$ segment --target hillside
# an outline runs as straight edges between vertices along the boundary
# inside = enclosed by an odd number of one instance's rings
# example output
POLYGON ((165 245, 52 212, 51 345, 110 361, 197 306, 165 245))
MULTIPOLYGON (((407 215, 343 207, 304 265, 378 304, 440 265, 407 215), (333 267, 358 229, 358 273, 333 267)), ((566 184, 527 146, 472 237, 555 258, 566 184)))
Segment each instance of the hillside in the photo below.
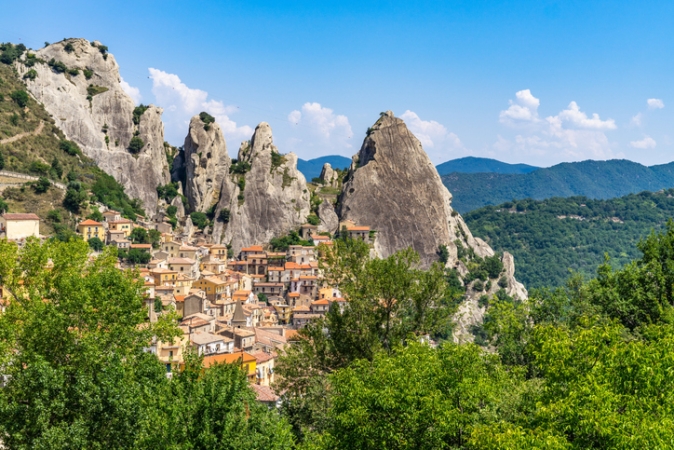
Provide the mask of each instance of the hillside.
MULTIPOLYGON (((116 181, 97 167, 95 163, 84 155, 76 144, 67 140, 43 106, 26 93, 26 87, 11 65, 13 61, 10 57, 0 59, 0 138, 0 169, 47 179, 68 186, 69 190, 52 187, 41 193, 34 183, 19 178, 3 176, 1 182, 2 200, 11 212, 34 212, 42 218, 43 234, 51 234, 55 228, 60 229, 64 224, 72 226, 75 219, 70 212, 85 214, 89 211, 88 201, 97 201, 119 210, 129 217, 142 212, 139 203, 130 200, 116 181), (67 193, 70 193, 68 206, 70 211, 62 205, 67 193), (48 216, 51 210, 58 211, 48 216)), ((23 48, 1 43, 2 55, 11 55, 15 58, 23 52, 23 48)))
POLYGON ((604 252, 609 255, 614 266, 620 266, 640 255, 636 245, 653 230, 662 230, 667 221, 674 216, 674 188, 658 193, 644 192, 608 200, 591 200, 585 197, 553 198, 541 201, 525 200, 481 208, 464 215, 465 221, 475 236, 485 239, 495 251, 507 251, 513 254, 517 263, 517 278, 523 282, 527 288, 564 285, 572 269, 590 277, 604 258, 604 252))
POLYGON ((522 174, 532 172, 540 168, 524 164, 511 164, 488 158, 472 157, 464 157, 445 162, 436 166, 436 168, 441 176, 455 172, 462 173, 491 173, 514 174, 522 174))
POLYGON ((565 163, 523 174, 473 173, 475 174, 455 173, 442 176, 443 182, 454 196, 453 205, 459 212, 464 213, 488 205, 495 205, 515 199, 533 198, 539 200, 556 197, 584 196, 595 199, 607 199, 647 190, 652 191, 674 187, 674 163, 649 167, 628 160, 589 161, 565 163))
POLYGON ((340 170, 348 169, 351 164, 351 159, 338 155, 330 155, 308 160, 298 159, 297 168, 305 177, 307 181, 309 181, 320 176, 322 168, 325 163, 330 163, 333 169, 342 169, 340 170))

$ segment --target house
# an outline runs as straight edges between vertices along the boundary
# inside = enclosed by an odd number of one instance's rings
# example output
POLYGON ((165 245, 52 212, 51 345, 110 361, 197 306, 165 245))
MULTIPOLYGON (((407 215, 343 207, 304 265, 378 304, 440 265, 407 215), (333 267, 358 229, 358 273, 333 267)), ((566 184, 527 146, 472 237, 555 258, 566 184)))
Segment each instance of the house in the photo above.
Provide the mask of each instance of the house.
POLYGON ((315 314, 326 315, 330 307, 330 303, 328 299, 324 298, 323 299, 317 300, 311 303, 310 308, 311 313, 315 314))
POLYGON ((315 258, 315 247, 311 246, 290 245, 288 249, 288 255, 289 259, 297 264, 304 264, 314 260, 315 258))
POLYGON ((275 353, 269 353, 261 351, 251 353, 256 359, 256 363, 257 385, 266 386, 270 386, 274 381, 274 367, 277 354, 275 353))
POLYGON ((109 230, 116 231, 122 231, 127 238, 131 234, 133 222, 130 220, 121 218, 123 219, 108 222, 109 230))
POLYGON ((240 259, 243 260, 247 260, 247 256, 249 255, 262 253, 264 252, 263 247, 258 245, 253 245, 255 246, 245 247, 247 248, 242 248, 240 252, 240 259))
POLYGON ((245 315, 243 307, 243 301, 237 301, 234 310, 231 322, 233 328, 250 327, 252 326, 251 317, 245 315))
POLYGON ((149 270, 149 274, 155 279, 155 285, 174 285, 177 277, 177 272, 173 270, 158 267, 149 270))
POLYGON ((183 316, 186 317, 199 313, 204 313, 204 305, 205 299, 202 293, 193 293, 184 297, 183 306, 183 316))
POLYGON ((144 252, 150 253, 152 249, 152 245, 150 244, 131 244, 130 247, 132 249, 137 249, 144 252))
POLYGON ((248 353, 244 352, 235 352, 237 353, 227 354, 209 355, 203 358, 203 367, 208 368, 216 364, 237 364, 245 371, 249 382, 254 385, 256 378, 256 361, 255 357, 248 353))
POLYGON ((113 210, 109 210, 102 213, 105 222, 108 223, 122 220, 121 214, 118 212, 113 210))
POLYGON ((308 224, 303 224, 300 228, 300 235, 302 239, 307 240, 311 239, 316 233, 317 235, 317 226, 313 225, 306 223, 308 224))
POLYGON ((301 328, 305 326, 313 320, 319 319, 323 315, 319 314, 315 314, 304 312, 299 313, 294 313, 293 315, 292 322, 293 326, 297 328, 301 328))
POLYGON ((87 241, 93 238, 97 238, 104 242, 106 238, 106 232, 102 223, 100 223, 89 219, 81 222, 77 225, 77 232, 87 241))
POLYGON ((219 244, 215 244, 209 248, 209 253, 211 257, 224 261, 227 259, 228 251, 227 247, 225 245, 219 244))
POLYGON ((185 327, 185 331, 189 334, 199 332, 206 332, 210 333, 214 331, 215 325, 215 318, 202 313, 196 313, 191 315, 185 316, 180 323, 181 327, 185 327))
POLYGON ((168 257, 177 257, 177 256, 179 252, 179 248, 181 247, 181 243, 177 242, 170 240, 172 241, 165 241, 161 246, 161 251, 162 251, 168 254, 168 257))
POLYGON ((190 342, 192 346, 197 352, 199 356, 206 355, 226 353, 232 353, 234 349, 233 340, 227 337, 206 332, 197 332, 190 335, 190 342))
POLYGON ((279 323, 282 324, 291 324, 292 308, 287 304, 275 304, 274 308, 277 314, 279 323))
POLYGON ((178 249, 178 256, 179 258, 183 258, 195 260, 197 259, 197 254, 199 250, 198 248, 186 245, 181 245, 178 249))
POLYGON ((226 293, 226 282, 216 277, 208 277, 195 281, 192 284, 194 288, 200 289, 206 293, 206 297, 209 301, 214 302, 222 299, 226 293))
POLYGON ((171 224, 166 222, 164 222, 156 224, 156 230, 163 234, 166 233, 171 233, 173 229, 172 225, 171 224))
POLYGON ((251 330, 243 328, 227 328, 220 331, 219 334, 223 335, 233 339, 235 347, 242 350, 246 351, 250 351, 253 349, 255 342, 255 332, 251 330))
POLYGON ((263 282, 261 283, 255 283, 253 290, 256 295, 264 294, 266 297, 273 296, 282 296, 284 289, 285 285, 282 283, 263 282))
POLYGON ((196 261, 192 259, 184 258, 170 257, 167 262, 170 269, 179 273, 183 273, 193 278, 198 278, 198 267, 196 261))
POLYGON ((157 348, 157 356, 161 363, 165 365, 167 373, 171 373, 176 370, 180 370, 184 364, 183 354, 183 350, 187 344, 187 336, 175 337, 172 342, 166 342, 158 341, 156 346, 157 348))
POLYGON ((109 244, 113 242, 114 241, 125 240, 126 238, 125 233, 122 231, 108 230, 107 232, 106 239, 106 243, 109 244))

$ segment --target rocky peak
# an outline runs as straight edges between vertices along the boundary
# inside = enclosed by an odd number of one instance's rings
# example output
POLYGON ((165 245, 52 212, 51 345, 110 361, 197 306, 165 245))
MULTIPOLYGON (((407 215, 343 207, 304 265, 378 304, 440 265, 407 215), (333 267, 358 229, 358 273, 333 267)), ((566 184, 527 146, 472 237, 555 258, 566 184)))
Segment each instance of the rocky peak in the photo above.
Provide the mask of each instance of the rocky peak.
POLYGON ((332 169, 331 164, 325 163, 323 166, 320 176, 320 178, 325 186, 328 186, 336 188, 339 186, 339 173, 332 169))
POLYGON ((185 194, 191 211, 198 211, 205 212, 219 201, 221 183, 229 173, 231 162, 228 154, 225 140, 221 128, 216 122, 212 122, 210 116, 205 115, 206 123, 200 114, 191 118, 188 135, 185 140, 181 163, 185 165, 185 194))
POLYGON ((157 201, 156 186, 169 182, 168 165, 164 154, 163 124, 161 120, 162 110, 151 105, 134 116, 135 103, 123 90, 120 83, 119 68, 113 55, 97 41, 91 42, 84 39, 68 39, 45 47, 36 52, 37 63, 30 67, 26 65, 26 56, 14 65, 21 76, 33 69, 37 75, 26 79, 27 88, 55 119, 57 126, 106 172, 123 185, 128 195, 142 200, 144 208, 151 214, 156 213, 157 201))
POLYGON ((257 126, 251 140, 241 144, 236 164, 232 165, 229 175, 224 178, 220 191, 220 197, 215 218, 219 218, 223 210, 229 211, 229 223, 218 220, 214 223, 213 236, 216 242, 230 243, 235 253, 246 246, 268 242, 271 238, 286 234, 291 230, 297 229, 305 222, 310 210, 310 196, 304 176, 297 170, 297 156, 291 152, 282 156, 273 142, 272 131, 270 125, 263 122, 257 126))

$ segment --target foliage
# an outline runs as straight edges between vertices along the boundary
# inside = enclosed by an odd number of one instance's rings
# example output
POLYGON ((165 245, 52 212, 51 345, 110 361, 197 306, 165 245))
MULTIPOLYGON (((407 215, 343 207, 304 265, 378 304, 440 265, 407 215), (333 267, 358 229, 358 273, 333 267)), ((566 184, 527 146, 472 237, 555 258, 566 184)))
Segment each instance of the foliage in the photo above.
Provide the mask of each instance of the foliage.
POLYGON ((90 84, 87 88, 87 93, 89 97, 92 97, 105 92, 109 89, 106 87, 90 84))
POLYGON ((134 227, 129 237, 134 244, 144 244, 149 243, 149 238, 147 230, 146 231, 144 228, 134 227))
POLYGON ((270 169, 272 172, 286 162, 286 158, 282 155, 275 151, 272 151, 271 154, 271 169, 270 169))
POLYGON ((234 159, 230 167, 229 172, 233 174, 238 174, 243 175, 249 171, 250 171, 251 167, 250 163, 249 163, 245 161, 238 161, 234 159))
POLYGON ((311 214, 307 216, 306 221, 310 224, 316 226, 320 224, 320 220, 318 216, 314 214, 311 214))
POLYGON ((222 208, 219 213, 218 218, 221 222, 228 223, 229 223, 231 214, 230 210, 227 208, 222 208))
POLYGON ((206 214, 202 212, 195 211, 190 214, 190 217, 194 225, 198 228, 203 230, 204 228, 210 224, 210 222, 206 214))
POLYGON ((86 79, 89 80, 92 78, 94 73, 93 70, 86 68, 84 69, 83 70, 83 75, 84 73, 86 79))
POLYGON ((159 197, 164 199, 167 203, 171 203, 172 200, 179 194, 178 189, 178 182, 175 182, 164 185, 157 186, 157 192, 159 197))
POLYGON ((30 69, 24 74, 23 78, 26 79, 35 80, 38 74, 37 73, 34 69, 30 69))
POLYGON ((145 144, 144 142, 141 138, 137 136, 133 136, 129 144, 128 149, 132 154, 137 154, 141 151, 145 144))
POLYGON ((53 58, 51 58, 48 62, 48 66, 51 68, 53 72, 58 73, 64 73, 67 71, 67 67, 63 62, 59 61, 57 61, 53 58))
POLYGON ((8 211, 8 205, 6 201, 2 198, 0 198, 0 213, 4 213, 8 211))
POLYGON ((132 120, 135 125, 139 125, 140 123, 141 117, 149 108, 149 106, 142 104, 134 108, 132 120))
POLYGON ((42 194, 48 191, 51 186, 51 183, 48 178, 44 177, 39 177, 38 181, 37 181, 33 184, 33 188, 37 194, 42 194))
POLYGON ((133 248, 128 251, 128 255, 126 257, 127 261, 134 264, 147 264, 151 259, 151 254, 148 252, 137 248, 133 248))
POLYGON ((313 246, 313 241, 303 240, 299 235, 298 231, 292 230, 285 236, 272 238, 269 243, 271 248, 275 251, 286 251, 290 245, 294 245, 313 246))
POLYGON ((61 179, 63 175, 63 167, 61 163, 58 158, 54 157, 52 160, 50 173, 52 177, 57 179, 61 179))
POLYGON ((201 120, 204 124, 204 130, 209 131, 210 129, 210 124, 215 122, 215 118, 206 112, 200 112, 199 116, 201 120))
POLYGON ((5 161, 2 152, 0 152, 0 170, 3 170, 5 165, 5 161))
POLYGON ((16 90, 10 94, 10 98, 20 107, 23 108, 27 106, 29 100, 29 96, 27 92, 24 90, 16 90))
POLYGON ((100 251, 103 249, 104 245, 103 241, 101 241, 101 239, 97 237, 92 237, 87 241, 90 248, 95 251, 100 251))
POLYGON ((76 214, 79 214, 85 203, 88 197, 86 193, 83 189, 81 183, 77 182, 69 182, 67 189, 66 194, 63 201, 63 206, 69 211, 76 214))
POLYGON ((258 296, 257 295, 259 301, 263 303, 267 303, 268 301, 268 297, 263 293, 259 293, 258 296))
POLYGON ((46 175, 49 173, 50 167, 50 166, 40 161, 34 160, 36 161, 32 161, 29 167, 29 171, 33 173, 42 175, 46 175))
POLYGON ((161 232, 155 229, 152 229, 148 231, 148 239, 149 243, 151 243, 153 248, 156 249, 160 247, 161 239, 161 232))
POLYGON ((166 210, 168 216, 171 217, 175 217, 176 214, 178 209, 176 206, 170 205, 169 205, 166 210))
POLYGON ((14 45, 10 43, 2 43, 0 46, 0 62, 7 65, 11 65, 15 61, 20 58, 26 49, 25 45, 23 44, 14 45))
POLYGON ((85 218, 98 222, 102 222, 104 219, 104 217, 98 208, 93 208, 91 214, 90 214, 85 218))
POLYGON ((64 139, 62 139, 59 143, 59 148, 68 154, 72 156, 80 155, 81 151, 79 147, 75 142, 64 139))
POLYGON ((134 221, 138 214, 143 215, 145 214, 142 208, 141 202, 137 199, 130 199, 126 194, 122 186, 111 176, 98 170, 96 182, 92 185, 91 190, 96 200, 110 208, 121 212, 124 217, 134 221))
POLYGON ((614 266, 619 268, 639 256, 637 242, 652 230, 662 230, 670 217, 674 217, 674 189, 656 193, 644 192, 610 200, 593 200, 583 197, 555 198, 542 201, 524 200, 506 203, 496 207, 486 207, 465 215, 465 219, 473 234, 486 240, 495 251, 513 253, 517 266, 517 278, 528 287, 563 286, 571 271, 578 272, 588 277, 593 275, 595 268, 603 262, 605 252, 609 255, 614 266), (520 205, 523 213, 515 213, 520 205))
POLYGON ((439 259, 442 264, 446 264, 449 258, 449 251, 447 246, 443 244, 444 245, 440 245, 438 255, 439 253, 439 259))

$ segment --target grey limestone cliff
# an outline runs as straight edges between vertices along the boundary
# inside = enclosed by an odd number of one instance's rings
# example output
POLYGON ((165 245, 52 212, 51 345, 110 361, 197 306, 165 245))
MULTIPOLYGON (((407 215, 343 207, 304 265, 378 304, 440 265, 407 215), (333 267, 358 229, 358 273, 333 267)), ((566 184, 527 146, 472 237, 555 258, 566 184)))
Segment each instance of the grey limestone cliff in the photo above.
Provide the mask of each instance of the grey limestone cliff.
POLYGON ((339 175, 336 171, 332 169, 331 164, 325 163, 323 166, 320 176, 320 179, 323 181, 324 185, 336 188, 339 187, 339 175))
POLYGON ((92 158, 100 168, 112 176, 123 185, 128 195, 141 200, 146 211, 151 214, 156 213, 157 203, 156 186, 169 182, 168 165, 164 152, 163 124, 161 119, 162 109, 150 105, 139 118, 138 123, 134 123, 134 101, 121 87, 119 69, 113 55, 107 53, 100 43, 81 39, 68 39, 39 49, 35 54, 38 62, 29 68, 22 62, 14 63, 21 76, 34 69, 37 76, 25 78, 28 90, 45 107, 68 138, 78 144, 86 155, 92 158), (144 145, 133 155, 128 149, 135 133, 144 145))
MULTIPOLYGON (((219 201, 221 184, 228 174, 231 163, 227 150, 226 143, 220 126, 216 122, 205 124, 198 114, 190 120, 189 131, 184 144, 184 152, 182 152, 180 164, 184 164, 185 170, 185 195, 187 199, 190 211, 198 211, 205 212, 219 201)), ((174 163, 174 167, 178 165, 174 163)))
POLYGON ((258 124, 250 141, 242 143, 238 153, 237 164, 221 184, 219 201, 216 211, 216 218, 220 218, 223 210, 229 211, 229 222, 216 220, 213 229, 213 241, 231 244, 236 255, 242 248, 249 245, 266 243, 272 238, 287 234, 290 230, 297 229, 305 222, 310 210, 310 196, 304 176, 297 170, 297 156, 292 153, 281 155, 273 142, 271 127, 265 122, 258 124))
POLYGON ((438 259, 438 252, 441 245, 448 246, 450 263, 456 262, 457 256, 456 240, 464 246, 472 248, 477 256, 490 256, 494 253, 486 243, 473 237, 460 215, 451 208, 451 194, 443 185, 439 175, 419 142, 402 121, 389 111, 381 115, 378 121, 370 128, 361 148, 355 157, 342 189, 339 214, 341 220, 352 220, 359 225, 368 226, 377 231, 376 251, 379 255, 386 257, 403 248, 411 247, 420 254, 422 265, 427 266, 438 259))

